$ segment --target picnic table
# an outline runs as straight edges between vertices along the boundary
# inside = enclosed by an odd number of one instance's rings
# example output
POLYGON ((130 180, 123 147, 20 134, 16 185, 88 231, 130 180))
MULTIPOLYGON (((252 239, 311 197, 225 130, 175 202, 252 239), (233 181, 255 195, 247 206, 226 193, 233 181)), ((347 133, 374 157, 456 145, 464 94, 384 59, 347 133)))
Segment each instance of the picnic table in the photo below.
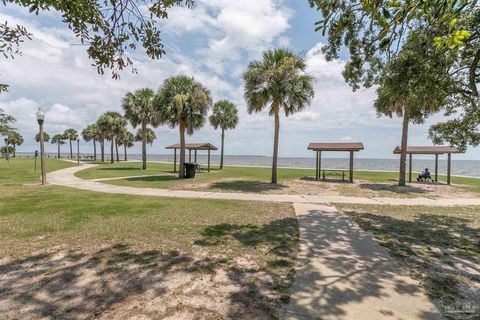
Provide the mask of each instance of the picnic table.
POLYGON ((323 169, 322 172, 322 178, 325 182, 327 176, 333 176, 338 177, 342 179, 342 181, 345 181, 345 176, 346 170, 338 169, 323 169))

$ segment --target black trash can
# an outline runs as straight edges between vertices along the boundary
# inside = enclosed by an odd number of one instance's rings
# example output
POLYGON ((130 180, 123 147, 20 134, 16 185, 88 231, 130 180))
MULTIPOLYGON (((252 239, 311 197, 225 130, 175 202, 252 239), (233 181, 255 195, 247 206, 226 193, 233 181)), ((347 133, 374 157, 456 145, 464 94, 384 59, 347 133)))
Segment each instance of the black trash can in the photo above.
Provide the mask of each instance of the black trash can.
POLYGON ((198 168, 198 164, 196 163, 184 163, 185 169, 185 178, 193 178, 195 177, 196 169, 198 168))

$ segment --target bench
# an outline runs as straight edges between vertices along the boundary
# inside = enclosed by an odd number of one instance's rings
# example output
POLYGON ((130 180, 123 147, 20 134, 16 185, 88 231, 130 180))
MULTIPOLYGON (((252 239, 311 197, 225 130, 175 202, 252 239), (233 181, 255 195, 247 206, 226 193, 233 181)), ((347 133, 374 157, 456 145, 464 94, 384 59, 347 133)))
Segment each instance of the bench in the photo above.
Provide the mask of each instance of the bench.
POLYGON ((334 169, 325 169, 323 170, 322 171, 322 179, 325 180, 327 176, 335 176, 343 179, 341 180, 344 181, 345 181, 345 174, 346 170, 334 169))

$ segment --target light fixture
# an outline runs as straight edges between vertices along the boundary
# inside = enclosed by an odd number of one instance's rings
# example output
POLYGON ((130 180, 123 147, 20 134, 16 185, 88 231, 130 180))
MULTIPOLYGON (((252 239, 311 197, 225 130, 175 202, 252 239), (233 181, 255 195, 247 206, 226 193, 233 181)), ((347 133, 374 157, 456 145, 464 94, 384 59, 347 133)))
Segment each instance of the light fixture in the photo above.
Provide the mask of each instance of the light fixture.
POLYGON ((44 121, 45 117, 45 114, 41 111, 40 107, 37 113, 36 112, 36 117, 39 124, 40 125, 42 125, 44 121))

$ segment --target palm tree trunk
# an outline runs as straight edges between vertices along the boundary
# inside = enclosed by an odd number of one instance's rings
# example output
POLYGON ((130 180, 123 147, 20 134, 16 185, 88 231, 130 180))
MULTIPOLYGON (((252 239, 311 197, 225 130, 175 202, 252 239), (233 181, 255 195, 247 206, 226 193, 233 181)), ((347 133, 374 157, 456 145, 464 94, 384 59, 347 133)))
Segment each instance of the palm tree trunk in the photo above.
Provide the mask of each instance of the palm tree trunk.
POLYGON ((57 157, 59 160, 60 158, 60 143, 57 143, 58 148, 57 157))
POLYGON ((146 121, 142 122, 142 164, 142 169, 146 171, 147 165, 146 161, 147 163, 146 148, 147 142, 146 125, 146 121))
POLYGON ((72 145, 72 141, 73 140, 69 139, 70 151, 70 159, 73 159, 72 145))
POLYGON ((180 155, 179 174, 179 178, 184 178, 185 176, 185 165, 184 167, 185 159, 185 128, 183 120, 180 123, 179 127, 180 133, 180 155))
POLYGON ((404 107, 403 124, 402 128, 401 149, 400 163, 399 180, 399 186, 405 186, 406 184, 406 169, 407 149, 408 135, 409 117, 408 110, 406 106, 404 107))
POLYGON ((125 143, 124 145, 124 160, 126 163, 127 159, 127 147, 125 143))
POLYGON ((223 169, 223 165, 224 151, 224 140, 225 136, 224 132, 225 130, 226 129, 222 128, 221 139, 221 154, 220 165, 220 169, 223 169))
POLYGON ((14 147, 13 152, 13 157, 16 157, 16 145, 17 144, 13 143, 13 149, 14 147))
POLYGON ((274 184, 278 183, 277 182, 277 167, 278 151, 279 137, 279 133, 280 123, 278 106, 276 106, 275 109, 275 122, 274 143, 274 147, 272 165, 272 178, 271 182, 274 184))
POLYGON ((114 163, 114 149, 115 139, 116 138, 112 137, 111 142, 111 157, 110 162, 113 163, 114 163))
POLYGON ((97 155, 96 148, 96 141, 97 140, 93 139, 94 153, 94 161, 96 161, 96 153, 97 155))
POLYGON ((105 149, 104 138, 102 138, 101 141, 101 162, 104 162, 104 155, 105 151, 104 153, 105 149))
POLYGON ((118 145, 117 141, 115 141, 116 155, 116 161, 119 162, 119 158, 118 145))

